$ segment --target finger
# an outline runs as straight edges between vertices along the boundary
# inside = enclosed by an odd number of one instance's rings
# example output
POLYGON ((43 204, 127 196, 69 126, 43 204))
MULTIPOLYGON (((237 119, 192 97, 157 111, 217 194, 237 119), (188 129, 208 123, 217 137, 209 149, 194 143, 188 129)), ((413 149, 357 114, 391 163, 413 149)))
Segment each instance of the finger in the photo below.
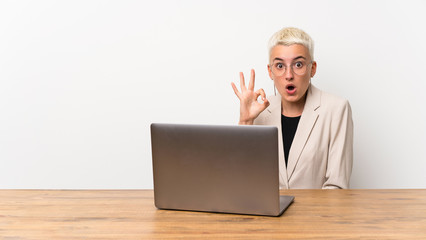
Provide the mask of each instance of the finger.
MULTIPOLYGON (((258 101, 258 97, 261 95, 259 90, 258 90, 254 92, 254 100, 257 101, 258 101)), ((262 99, 263 101, 263 98, 262 99)))
POLYGON ((263 104, 265 110, 270 104, 270 103, 265 97, 265 100, 263 104))
POLYGON ((258 90, 259 94, 261 95, 262 99, 264 102, 267 101, 265 92, 262 88, 258 90))
POLYGON ((245 89, 246 90, 245 82, 243 73, 241 71, 240 73, 240 86, 242 93, 245 89))
POLYGON ((254 69, 251 69, 251 75, 248 89, 253 91, 254 90, 255 80, 255 73, 254 69))
POLYGON ((270 103, 266 97, 266 95, 263 89, 260 89, 256 91, 256 99, 259 96, 261 96, 261 98, 263 102, 264 103, 261 103, 263 109, 262 110, 262 111, 266 109, 270 104, 270 103))
POLYGON ((231 82, 232 87, 234 91, 234 92, 239 99, 241 100, 240 93, 237 88, 233 82, 231 82))

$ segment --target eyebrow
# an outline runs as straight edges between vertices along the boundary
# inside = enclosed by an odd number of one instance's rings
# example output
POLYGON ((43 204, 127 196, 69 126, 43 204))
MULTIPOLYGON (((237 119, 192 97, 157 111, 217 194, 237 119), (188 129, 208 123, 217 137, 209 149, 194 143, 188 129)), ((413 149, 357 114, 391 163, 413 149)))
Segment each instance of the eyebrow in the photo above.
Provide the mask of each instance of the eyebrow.
MULTIPOLYGON (((307 59, 303 56, 297 56, 299 57, 295 57, 295 58, 291 60, 293 61, 301 58, 306 60, 307 59)), ((274 58, 273 61, 277 61, 276 60, 280 61, 284 61, 285 60, 280 58, 276 57, 278 58, 274 58)))

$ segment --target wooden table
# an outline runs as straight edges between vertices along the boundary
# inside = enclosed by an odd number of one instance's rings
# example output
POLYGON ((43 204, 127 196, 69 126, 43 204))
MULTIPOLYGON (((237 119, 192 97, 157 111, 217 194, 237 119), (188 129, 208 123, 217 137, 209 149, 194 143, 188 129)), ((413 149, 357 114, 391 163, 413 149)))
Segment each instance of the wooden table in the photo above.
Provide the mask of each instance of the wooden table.
POLYGON ((281 217, 271 217, 195 212, 159 210, 154 207, 152 190, 0 190, 0 239, 149 239, 207 239, 220 239, 224 238, 237 239, 357 239, 426 239, 426 189, 407 190, 287 190, 280 193, 295 196, 295 201, 281 217))

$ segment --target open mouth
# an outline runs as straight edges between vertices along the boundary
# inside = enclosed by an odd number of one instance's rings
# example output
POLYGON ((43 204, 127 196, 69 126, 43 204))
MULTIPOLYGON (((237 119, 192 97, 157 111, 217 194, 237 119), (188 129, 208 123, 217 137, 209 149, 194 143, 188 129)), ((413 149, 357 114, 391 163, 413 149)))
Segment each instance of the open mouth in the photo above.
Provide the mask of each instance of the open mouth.
POLYGON ((286 90, 288 94, 293 95, 291 94, 295 94, 296 90, 296 87, 294 85, 290 84, 286 86, 286 90))

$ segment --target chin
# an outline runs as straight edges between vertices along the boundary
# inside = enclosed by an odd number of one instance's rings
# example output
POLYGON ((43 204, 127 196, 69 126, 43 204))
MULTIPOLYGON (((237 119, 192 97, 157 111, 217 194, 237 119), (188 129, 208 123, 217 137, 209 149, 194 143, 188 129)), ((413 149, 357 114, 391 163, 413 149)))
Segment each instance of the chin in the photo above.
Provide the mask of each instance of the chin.
POLYGON ((297 96, 285 96, 284 99, 285 101, 293 103, 300 101, 300 98, 297 96))

